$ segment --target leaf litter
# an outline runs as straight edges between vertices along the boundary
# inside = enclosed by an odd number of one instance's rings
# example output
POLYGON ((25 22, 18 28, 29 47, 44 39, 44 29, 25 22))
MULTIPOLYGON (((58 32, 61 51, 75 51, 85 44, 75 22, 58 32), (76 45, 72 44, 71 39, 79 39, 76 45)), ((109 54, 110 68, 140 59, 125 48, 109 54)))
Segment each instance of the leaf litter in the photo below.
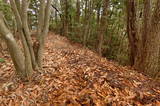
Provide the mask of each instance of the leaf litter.
POLYGON ((2 53, 6 55, 0 57, 5 59, 5 63, 0 63, 0 106, 120 106, 142 106, 146 105, 151 106, 160 106, 160 83, 154 81, 150 78, 139 73, 135 71, 129 67, 123 67, 119 65, 104 58, 100 57, 95 53, 91 51, 86 48, 83 48, 80 44, 72 43, 64 37, 50 33, 46 40, 46 44, 45 48, 44 57, 43 72, 34 74, 34 79, 29 82, 23 82, 16 77, 14 73, 14 69, 10 57, 8 53, 2 53))

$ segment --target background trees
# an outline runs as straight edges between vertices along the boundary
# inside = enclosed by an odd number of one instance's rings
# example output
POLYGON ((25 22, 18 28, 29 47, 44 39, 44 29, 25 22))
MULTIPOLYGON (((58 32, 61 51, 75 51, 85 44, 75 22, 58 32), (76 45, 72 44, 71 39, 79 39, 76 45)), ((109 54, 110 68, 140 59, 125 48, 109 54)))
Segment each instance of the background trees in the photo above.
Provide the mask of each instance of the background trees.
POLYGON ((159 23, 159 13, 157 13, 159 8, 158 6, 159 0, 155 1, 147 0, 138 0, 140 1, 132 0, 80 0, 70 0, 58 6, 59 2, 55 2, 57 6, 57 8, 61 8, 61 15, 67 17, 67 21, 65 18, 62 18, 62 21, 58 21, 59 25, 61 23, 63 27, 57 25, 53 26, 58 33, 60 28, 65 30, 64 26, 69 28, 67 28, 67 33, 63 35, 68 37, 74 41, 82 43, 85 46, 95 51, 101 55, 113 60, 115 60, 123 64, 128 64, 135 67, 136 69, 151 73, 155 72, 154 76, 157 74, 159 69, 155 67, 159 66, 158 60, 159 58, 159 34, 158 30, 159 26, 155 23, 159 23), (67 15, 66 13, 67 9, 69 11, 67 15), (68 23, 67 26, 64 25, 64 23, 68 23), (108 2, 106 6, 105 2, 108 2))
POLYGON ((66 16, 64 7, 66 6, 66 4, 61 2, 62 1, 53 1, 54 7, 56 6, 56 8, 52 14, 53 18, 53 19, 52 23, 50 23, 50 27, 56 32, 68 37, 69 38, 74 41, 82 43, 85 46, 95 51, 101 55, 106 57, 110 59, 113 59, 120 62, 124 64, 128 63, 128 53, 127 55, 128 49, 128 40, 126 34, 126 30, 125 13, 126 15, 125 8, 126 3, 122 0, 117 1, 115 0, 108 0, 110 1, 104 0, 67 0, 69 6, 68 7, 68 16, 66 16), (66 29, 67 28, 62 28, 65 26, 64 23, 68 23, 67 34, 66 36, 64 33, 66 31, 61 31, 66 29), (64 16, 69 18, 67 20, 68 22, 63 22, 65 21, 64 16), (57 8, 58 10, 58 18, 57 15, 57 8), (105 5, 105 2, 109 2, 107 3, 105 5))
MULTIPOLYGON (((42 61, 45 38, 47 34, 48 30, 48 26, 53 31, 67 37, 73 41, 76 42, 82 43, 84 47, 87 47, 98 53, 98 54, 107 58, 118 62, 124 65, 130 65, 135 67, 136 69, 146 71, 144 72, 148 73, 153 76, 157 75, 159 73, 160 61, 159 25, 159 0, 138 0, 140 1, 132 0, 52 0, 10 0, 8 2, 4 1, 0 1, 0 10, 3 11, 3 15, 1 15, 1 27, 4 27, 1 30, 1 37, 7 40, 6 37, 8 34, 14 38, 18 35, 22 41, 23 49, 15 49, 22 52, 22 60, 25 61, 21 63, 24 69, 16 68, 18 70, 25 70, 24 73, 28 72, 38 67, 42 67, 42 61), (32 41, 31 33, 33 30, 37 30, 36 38, 37 40, 32 41), (51 18, 50 22, 49 20, 50 16, 51 18)), ((15 64, 19 64, 19 60, 14 62, 16 67, 21 66, 15 64)), ((14 48, 19 48, 17 44, 15 44, 14 48)), ((17 41, 13 41, 12 43, 17 43, 17 41)))

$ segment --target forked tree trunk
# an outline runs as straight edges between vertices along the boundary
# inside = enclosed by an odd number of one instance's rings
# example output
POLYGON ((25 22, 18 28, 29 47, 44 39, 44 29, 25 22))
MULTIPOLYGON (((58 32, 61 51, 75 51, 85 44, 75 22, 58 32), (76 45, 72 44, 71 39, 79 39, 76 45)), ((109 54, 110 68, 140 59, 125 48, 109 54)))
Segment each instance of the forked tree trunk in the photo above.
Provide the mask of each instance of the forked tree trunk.
POLYGON ((9 49, 14 65, 16 69, 16 73, 21 77, 24 78, 32 76, 33 68, 35 69, 37 65, 37 62, 39 67, 42 67, 42 55, 44 50, 44 46, 45 36, 47 35, 48 31, 50 15, 51 0, 47 0, 47 3, 46 0, 40 0, 41 2, 40 11, 39 16, 40 16, 38 24, 38 43, 39 41, 38 51, 36 53, 37 58, 36 58, 34 53, 31 36, 29 26, 27 21, 28 21, 28 13, 29 0, 10 0, 10 4, 12 8, 13 13, 14 13, 18 29, 18 31, 20 35, 24 51, 24 53, 23 53, 18 45, 15 40, 13 36, 9 30, 4 22, 3 16, 1 13, 0 20, 0 36, 2 36, 5 40, 9 49))
MULTIPOLYGON (((15 0, 10 0, 10 2, 13 12, 15 16, 18 28, 18 32, 19 31, 23 46, 25 59, 25 74, 26 72, 27 76, 31 76, 32 74, 33 69, 32 65, 31 56, 29 49, 29 45, 28 47, 26 36, 27 36, 25 33, 23 25, 24 27, 24 21, 22 21, 22 17, 22 13, 21 15, 22 12, 23 14, 23 16, 27 16, 25 15, 24 14, 26 14, 25 11, 27 11, 27 7, 22 7, 21 5, 22 9, 21 12, 19 11, 18 10, 17 6, 15 2, 15 0)), ((22 2, 24 3, 28 1, 26 1, 26 0, 22 2)), ((23 17, 24 18, 25 18, 27 17, 23 17)))

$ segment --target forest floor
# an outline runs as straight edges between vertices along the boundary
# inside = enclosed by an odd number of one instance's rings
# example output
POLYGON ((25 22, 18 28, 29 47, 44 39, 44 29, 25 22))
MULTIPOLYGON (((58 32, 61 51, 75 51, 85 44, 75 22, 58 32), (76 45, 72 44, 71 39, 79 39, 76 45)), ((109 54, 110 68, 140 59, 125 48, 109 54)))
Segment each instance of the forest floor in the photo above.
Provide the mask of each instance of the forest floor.
POLYGON ((60 36, 50 33, 46 41, 45 51, 44 55, 44 59, 43 72, 35 74, 33 80, 29 82, 23 82, 15 77, 13 65, 10 58, 9 54, 5 53, 2 58, 5 58, 5 62, 0 64, 0 106, 142 106, 146 105, 151 106, 160 106, 160 83, 156 82, 149 78, 135 71, 128 67, 123 67, 113 62, 111 62, 104 58, 100 57, 95 53, 83 47, 79 44, 74 44, 72 43, 64 37, 60 36))

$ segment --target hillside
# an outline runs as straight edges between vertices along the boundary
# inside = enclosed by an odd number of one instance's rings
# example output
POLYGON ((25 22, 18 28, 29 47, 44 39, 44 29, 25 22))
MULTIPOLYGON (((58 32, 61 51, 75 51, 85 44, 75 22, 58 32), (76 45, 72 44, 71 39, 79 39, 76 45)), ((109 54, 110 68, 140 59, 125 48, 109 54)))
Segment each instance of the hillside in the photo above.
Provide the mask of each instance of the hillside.
POLYGON ((69 41, 64 37, 50 33, 46 41, 46 49, 44 54, 45 56, 43 68, 43 72, 36 73, 34 76, 33 81, 27 82, 21 82, 14 74, 14 70, 13 65, 9 56, 6 51, 4 54, 5 62, 0 64, 0 102, 1 106, 20 106, 21 103, 24 106, 86 106, 123 106, 127 105, 139 106, 143 106, 149 104, 156 106, 160 105, 160 83, 156 82, 149 78, 135 71, 128 67, 123 67, 113 62, 111 62, 104 58, 100 57, 95 53, 83 47, 79 44, 74 44, 69 41))

